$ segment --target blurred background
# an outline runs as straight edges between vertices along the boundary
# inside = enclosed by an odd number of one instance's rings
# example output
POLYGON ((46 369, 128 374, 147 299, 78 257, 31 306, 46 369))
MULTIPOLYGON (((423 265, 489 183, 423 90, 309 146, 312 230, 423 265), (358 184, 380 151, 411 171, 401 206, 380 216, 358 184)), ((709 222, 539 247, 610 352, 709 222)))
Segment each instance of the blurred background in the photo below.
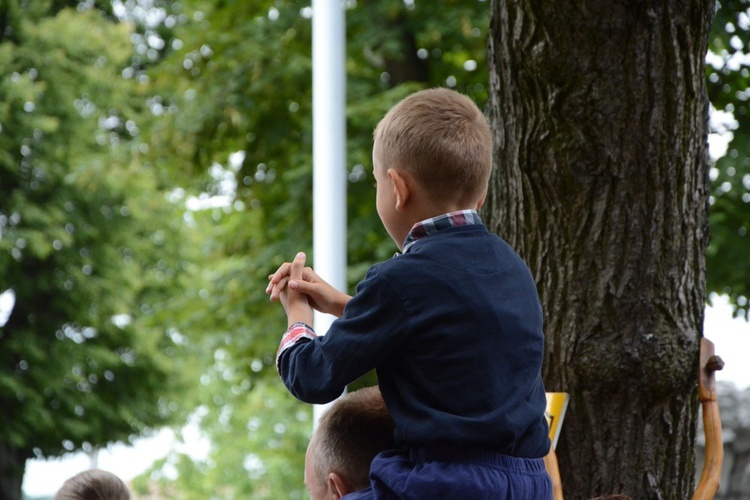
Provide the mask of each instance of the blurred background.
MULTIPOLYGON (((264 292, 267 275, 300 249, 312 254, 311 5, 306 2, 239 0, 124 1, 4 0, 0 3, 0 410, 0 461, 19 465, 10 477, 0 477, 0 490, 22 481, 26 498, 49 498, 66 478, 93 465, 116 472, 127 480, 139 498, 307 498, 301 477, 304 451, 313 426, 311 408, 295 401, 278 380, 273 359, 286 322, 280 305, 270 304, 264 292)), ((351 291, 370 264, 390 257, 395 249, 375 213, 371 159, 372 129, 387 110, 405 95, 424 87, 448 86, 471 96, 482 107, 487 99, 486 43, 489 26, 488 2, 477 0, 346 2, 347 36, 348 279, 351 291)), ((726 446, 724 495, 750 491, 750 371, 740 356, 750 348, 747 299, 750 276, 750 130, 746 105, 750 95, 750 54, 745 53, 750 25, 747 1, 719 2, 706 65, 711 105, 712 239, 708 264, 709 303, 705 332, 728 365, 719 375, 726 446)), ((371 375, 357 384, 375 383, 371 375)))

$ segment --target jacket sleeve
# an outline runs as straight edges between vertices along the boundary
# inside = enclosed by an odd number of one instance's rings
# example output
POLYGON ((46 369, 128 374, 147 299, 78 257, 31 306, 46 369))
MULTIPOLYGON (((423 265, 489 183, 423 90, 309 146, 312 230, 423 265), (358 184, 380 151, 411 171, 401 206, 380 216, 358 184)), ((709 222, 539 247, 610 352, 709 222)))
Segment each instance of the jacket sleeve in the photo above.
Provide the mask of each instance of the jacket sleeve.
POLYGON ((371 269, 366 278, 358 285, 356 295, 349 301, 342 317, 333 322, 328 332, 322 336, 317 336, 308 325, 298 324, 292 325, 283 338, 277 356, 277 368, 284 383, 293 396, 304 402, 316 404, 328 403, 338 397, 347 385, 374 368, 400 346, 408 329, 408 317, 405 307, 397 293, 377 271, 371 269))

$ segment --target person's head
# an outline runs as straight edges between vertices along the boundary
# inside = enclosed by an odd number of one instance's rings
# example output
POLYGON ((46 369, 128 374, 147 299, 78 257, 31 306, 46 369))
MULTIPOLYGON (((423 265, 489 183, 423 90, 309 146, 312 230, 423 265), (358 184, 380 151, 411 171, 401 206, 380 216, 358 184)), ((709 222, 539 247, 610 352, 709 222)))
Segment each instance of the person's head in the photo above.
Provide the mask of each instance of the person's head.
POLYGON ((375 129, 373 152, 374 175, 378 184, 378 212, 387 230, 399 245, 403 229, 399 227, 398 214, 403 208, 397 205, 415 201, 441 213, 461 209, 475 209, 481 206, 486 194, 492 163, 492 135, 487 121, 476 105, 469 97, 448 89, 437 88, 417 92, 403 99, 388 112, 375 129), (401 181, 406 184, 412 199, 399 199, 398 185, 401 181))
POLYGON ((130 500, 130 495, 129 490, 123 482, 113 473, 97 469, 92 469, 80 473, 67 480, 55 496, 55 500, 130 500))
POLYGON ((379 452, 396 447, 393 440, 394 421, 387 410, 378 387, 368 387, 345 395, 334 403, 322 416, 308 446, 305 461, 305 482, 312 500, 337 499, 346 494, 366 488, 369 484, 369 471, 372 460, 379 452))

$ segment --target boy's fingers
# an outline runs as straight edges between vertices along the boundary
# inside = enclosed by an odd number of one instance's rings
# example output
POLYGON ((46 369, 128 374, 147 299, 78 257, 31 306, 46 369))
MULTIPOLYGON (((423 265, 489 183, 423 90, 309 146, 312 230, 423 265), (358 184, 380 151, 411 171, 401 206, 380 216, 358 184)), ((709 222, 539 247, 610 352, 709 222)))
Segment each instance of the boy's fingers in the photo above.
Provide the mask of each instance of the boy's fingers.
POLYGON ((310 282, 315 282, 318 277, 317 276, 311 267, 305 267, 303 271, 302 277, 305 281, 310 282))
POLYGON ((291 264, 285 261, 274 274, 269 275, 269 279, 272 284, 274 284, 281 280, 285 276, 289 273, 289 269, 291 264))
POLYGON ((303 279, 303 274, 305 266, 306 255, 302 252, 299 252, 295 257, 295 258, 291 265, 291 270, 289 276, 291 280, 299 280, 303 279))
POLYGON ((308 289, 308 284, 306 281, 302 280, 290 280, 288 284, 289 288, 303 293, 307 291, 308 289))
POLYGON ((267 293, 271 293, 272 289, 279 283, 280 279, 276 279, 274 280, 275 275, 271 275, 269 278, 269 282, 265 291, 267 293))
POLYGON ((292 263, 286 262, 281 265, 273 274, 268 275, 269 282, 264 292, 271 295, 271 300, 274 301, 278 299, 281 292, 287 285, 288 280, 294 275, 295 279, 307 280, 310 275, 315 276, 311 268, 304 266, 306 257, 303 252, 299 252, 292 263))
POLYGON ((293 290, 300 293, 310 296, 314 297, 316 294, 316 285, 307 281, 303 280, 290 280, 288 283, 288 287, 293 290))
POLYGON ((268 276, 269 282, 267 287, 265 291, 267 293, 271 293, 271 291, 284 277, 288 276, 291 263, 286 263, 282 264, 276 272, 268 276))
POLYGON ((270 301, 274 301, 278 300, 281 294, 286 287, 288 282, 288 278, 284 278, 278 282, 276 285, 272 286, 270 290, 270 301))

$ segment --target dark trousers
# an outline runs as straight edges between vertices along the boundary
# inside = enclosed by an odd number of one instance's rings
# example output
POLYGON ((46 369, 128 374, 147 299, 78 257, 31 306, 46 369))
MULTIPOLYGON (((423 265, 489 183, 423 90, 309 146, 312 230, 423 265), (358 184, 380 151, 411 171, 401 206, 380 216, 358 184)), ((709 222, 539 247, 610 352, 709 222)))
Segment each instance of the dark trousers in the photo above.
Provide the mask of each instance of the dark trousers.
POLYGON ((367 490, 346 496, 346 500, 368 498, 382 500, 400 499, 405 500, 463 499, 522 500, 552 500, 552 485, 542 459, 532 459, 512 457, 487 451, 448 447, 421 447, 407 450, 388 450, 377 455, 371 465, 371 487, 367 490))

